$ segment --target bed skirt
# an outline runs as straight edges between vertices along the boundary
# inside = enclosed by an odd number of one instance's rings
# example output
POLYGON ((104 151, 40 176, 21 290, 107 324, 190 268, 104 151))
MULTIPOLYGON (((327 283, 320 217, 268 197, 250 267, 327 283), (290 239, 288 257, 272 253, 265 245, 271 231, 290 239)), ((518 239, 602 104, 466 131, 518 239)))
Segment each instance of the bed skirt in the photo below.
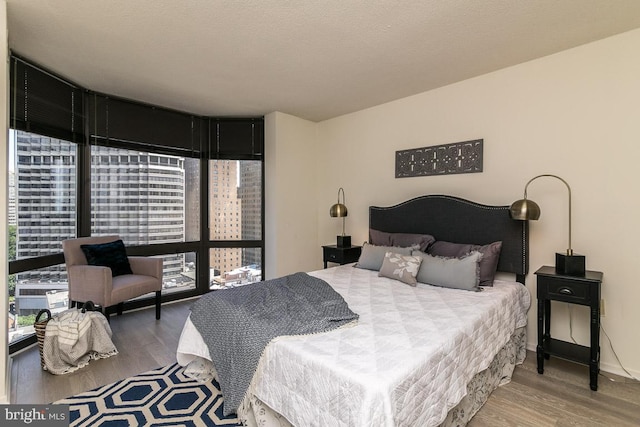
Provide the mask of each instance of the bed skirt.
MULTIPOLYGON (((446 418, 440 426, 442 427, 466 425, 488 399, 490 394, 499 386, 509 383, 516 364, 522 364, 526 356, 526 328, 522 327, 516 330, 511 337, 510 341, 497 353, 488 368, 475 375, 467 386, 467 393, 459 403, 449 411, 446 418)), ((247 395, 238 411, 238 416, 246 427, 292 427, 288 420, 270 408, 253 395, 247 395)))

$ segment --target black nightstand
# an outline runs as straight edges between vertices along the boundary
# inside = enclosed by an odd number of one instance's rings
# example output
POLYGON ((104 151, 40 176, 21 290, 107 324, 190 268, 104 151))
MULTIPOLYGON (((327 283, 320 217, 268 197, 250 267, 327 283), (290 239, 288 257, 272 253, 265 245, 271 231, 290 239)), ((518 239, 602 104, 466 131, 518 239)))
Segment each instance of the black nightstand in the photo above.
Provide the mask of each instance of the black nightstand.
POLYGON ((323 256, 324 268, 327 268, 327 263, 329 262, 341 264, 341 265, 358 261, 363 246, 338 247, 335 245, 325 245, 327 246, 322 246, 323 250, 323 256))
POLYGON ((589 366, 590 378, 590 388, 595 391, 597 387, 599 368, 600 349, 599 345, 600 323, 600 302, 603 273, 596 271, 586 271, 585 276, 570 276, 556 273, 555 267, 544 266, 535 272, 537 278, 538 324, 537 367, 539 374, 544 374, 544 359, 552 355, 589 366), (588 306, 590 307, 590 347, 584 346, 551 338, 550 330, 551 300, 588 306))

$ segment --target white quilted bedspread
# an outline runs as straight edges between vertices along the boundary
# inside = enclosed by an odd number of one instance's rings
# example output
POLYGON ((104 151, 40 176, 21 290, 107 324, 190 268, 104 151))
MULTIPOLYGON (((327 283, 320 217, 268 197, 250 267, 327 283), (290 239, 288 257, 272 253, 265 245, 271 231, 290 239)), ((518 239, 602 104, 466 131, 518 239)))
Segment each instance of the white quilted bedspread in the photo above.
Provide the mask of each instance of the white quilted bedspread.
POLYGON ((513 282, 496 281, 494 287, 478 292, 442 288, 419 284, 415 288, 394 280, 378 277, 376 272, 360 269, 348 265, 309 273, 328 282, 344 297, 351 309, 360 315, 358 325, 322 334, 279 338, 270 343, 263 354, 251 386, 250 391, 271 408, 284 416, 295 426, 342 426, 346 427, 373 426, 434 426, 441 423, 449 410, 457 404, 466 393, 466 385, 474 375, 487 367, 499 349, 506 344, 515 329, 526 325, 526 313, 530 304, 530 295, 523 285, 513 282))

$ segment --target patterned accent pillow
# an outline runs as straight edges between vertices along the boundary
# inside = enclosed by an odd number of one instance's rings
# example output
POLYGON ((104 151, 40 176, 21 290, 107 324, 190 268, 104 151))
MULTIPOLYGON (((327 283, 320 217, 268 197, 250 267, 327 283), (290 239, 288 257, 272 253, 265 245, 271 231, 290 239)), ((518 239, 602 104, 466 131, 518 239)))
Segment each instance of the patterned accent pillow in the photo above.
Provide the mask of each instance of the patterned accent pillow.
POLYGON ((101 244, 81 245, 81 248, 87 259, 88 265, 103 266, 109 267, 112 271, 112 276, 114 277, 127 274, 133 274, 127 256, 125 247, 122 240, 117 240, 117 241, 101 244))
POLYGON ((415 287, 417 282, 416 277, 422 260, 419 256, 403 255, 392 252, 386 252, 382 265, 378 274, 378 276, 398 280, 415 287))

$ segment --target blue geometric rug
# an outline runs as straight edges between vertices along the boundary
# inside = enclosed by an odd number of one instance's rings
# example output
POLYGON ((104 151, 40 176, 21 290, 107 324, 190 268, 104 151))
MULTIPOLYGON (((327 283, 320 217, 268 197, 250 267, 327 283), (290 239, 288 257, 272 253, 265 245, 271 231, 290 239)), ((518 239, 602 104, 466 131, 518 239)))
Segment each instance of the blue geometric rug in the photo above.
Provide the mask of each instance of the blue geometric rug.
POLYGON ((243 426, 236 417, 223 417, 223 400, 218 383, 214 381, 202 383, 185 376, 183 368, 177 364, 173 364, 85 392, 75 396, 54 402, 54 404, 70 404, 70 426, 101 426, 105 427, 154 426, 243 426))

